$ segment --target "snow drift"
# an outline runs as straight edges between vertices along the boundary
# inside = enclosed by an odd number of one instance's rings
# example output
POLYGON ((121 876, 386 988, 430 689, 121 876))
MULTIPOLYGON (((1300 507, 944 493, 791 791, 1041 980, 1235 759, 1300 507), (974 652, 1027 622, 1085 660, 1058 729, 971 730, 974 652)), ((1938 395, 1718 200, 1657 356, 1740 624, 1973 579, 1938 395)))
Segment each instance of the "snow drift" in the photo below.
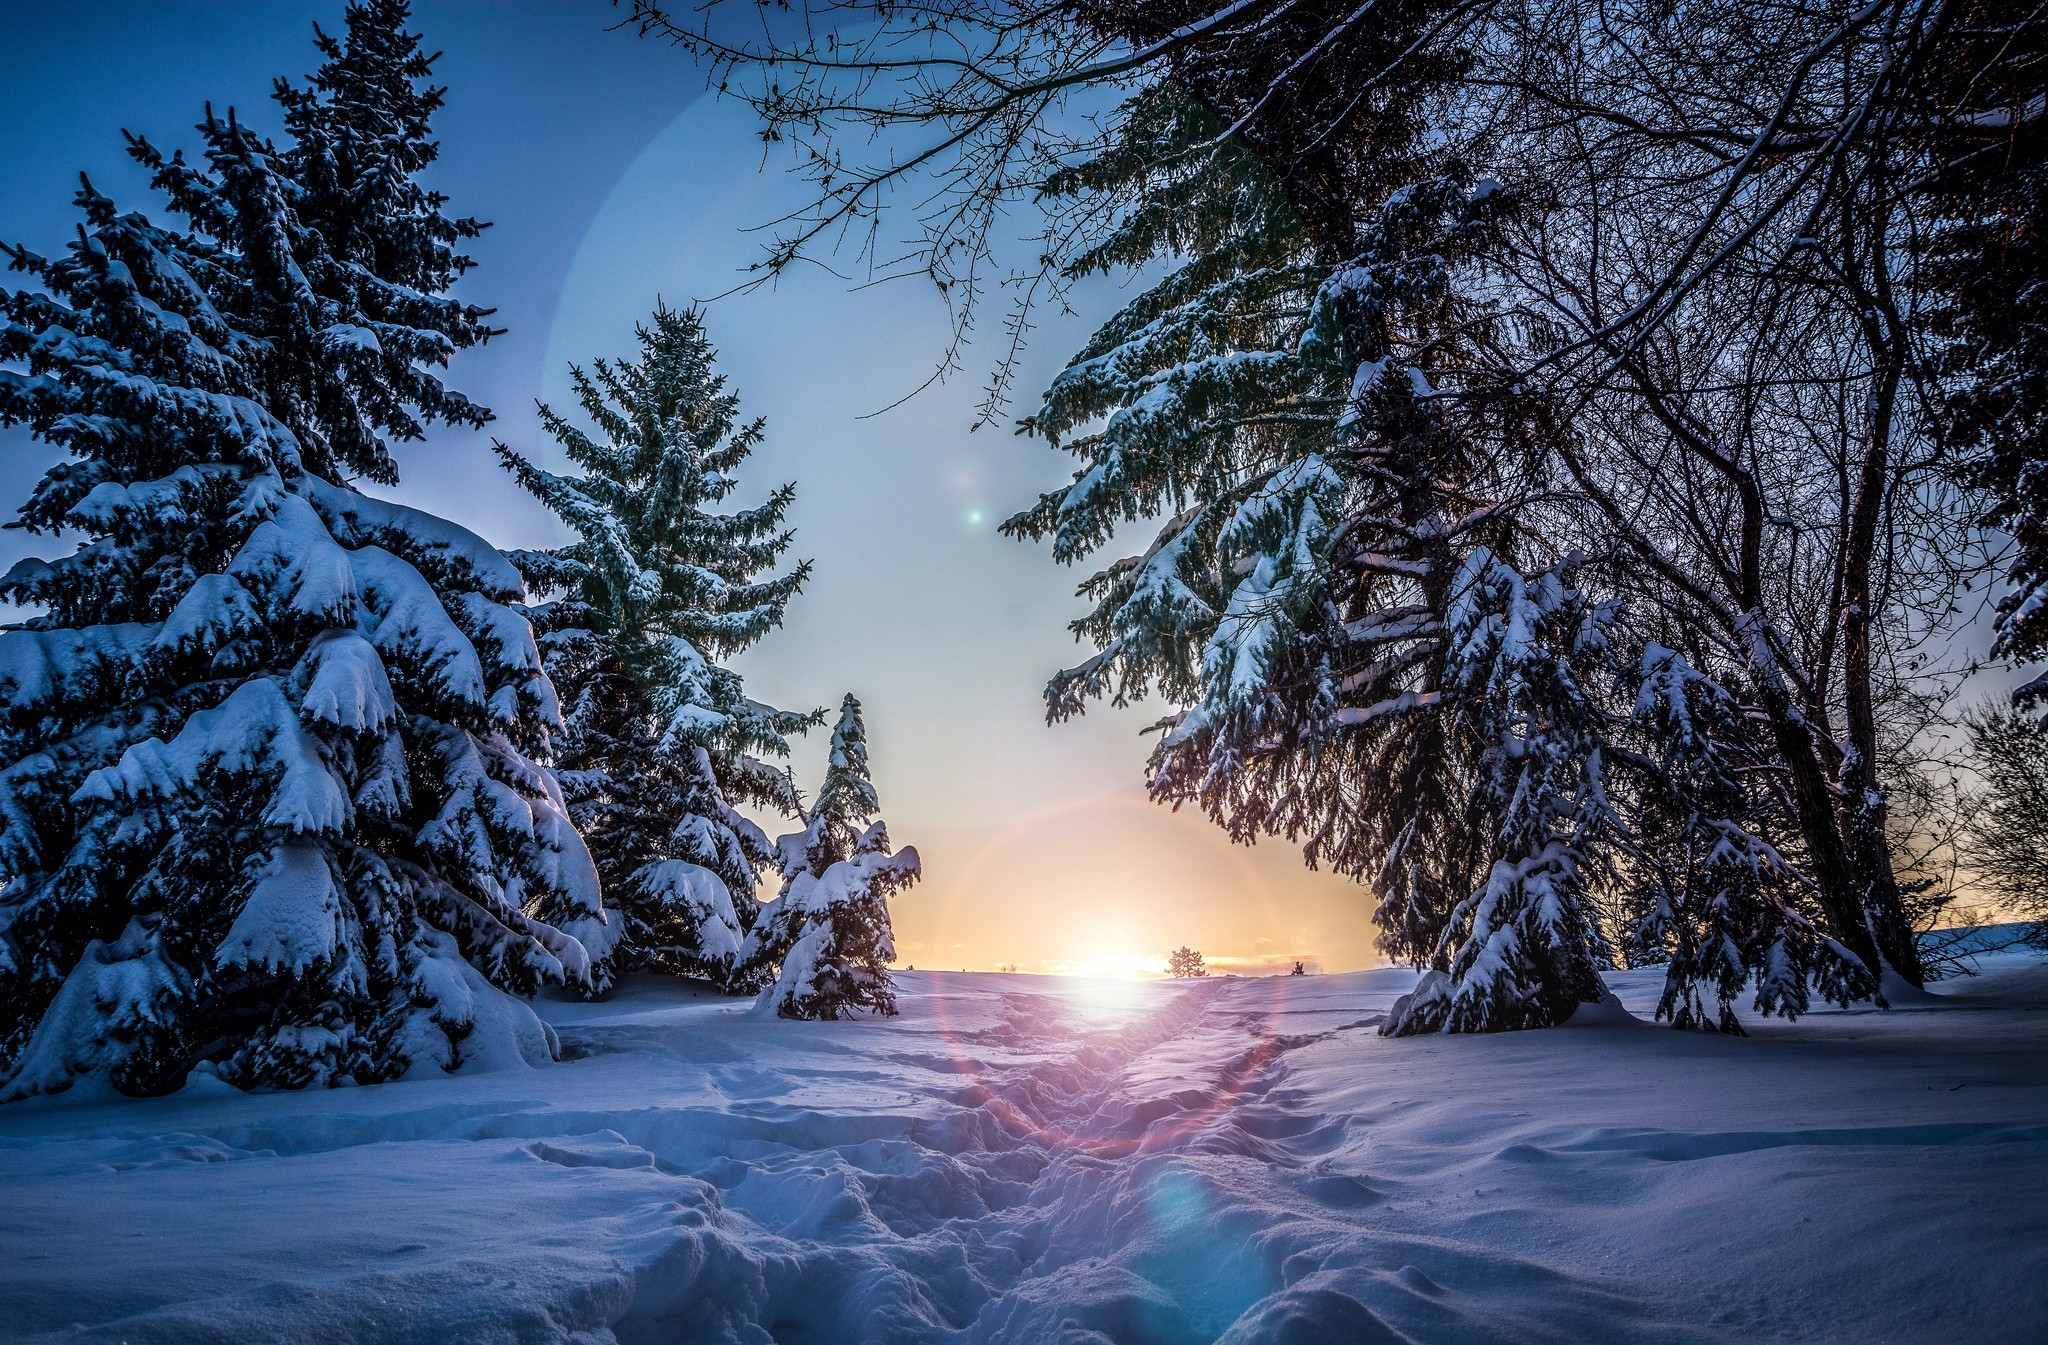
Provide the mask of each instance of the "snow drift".
MULTIPOLYGON (((900 1017, 816 1025, 750 1017, 745 1004, 641 977, 605 1004, 543 1003, 567 1058, 557 1066, 338 1090, 245 1097, 204 1074, 172 1098, 102 1104, 36 1100, 0 1110, 8 1198, 0 1215, 0 1332, 28 1340, 649 1341, 1481 1342, 2032 1341, 2048 1304, 2048 967, 2014 956, 1912 1008, 1820 1013, 1740 1039, 1649 1028, 1617 1010, 1585 1013, 1561 1030, 1459 1039, 1381 1039, 1374 1030, 1411 973, 1141 984, 979 974, 903 974, 900 1017)), ((1654 972, 1615 978, 1635 1013, 1654 1005, 1660 982, 1654 972)))

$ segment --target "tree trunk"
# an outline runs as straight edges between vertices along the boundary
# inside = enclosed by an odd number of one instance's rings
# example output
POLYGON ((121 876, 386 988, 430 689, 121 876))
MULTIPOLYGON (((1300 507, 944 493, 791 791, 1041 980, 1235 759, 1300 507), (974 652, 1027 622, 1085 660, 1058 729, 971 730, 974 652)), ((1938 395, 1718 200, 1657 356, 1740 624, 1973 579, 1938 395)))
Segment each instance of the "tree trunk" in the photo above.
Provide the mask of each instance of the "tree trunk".
POLYGON ((1875 603, 1872 569, 1884 494, 1890 477, 1889 431, 1902 371, 1901 354, 1872 316, 1869 343, 1879 373, 1869 399, 1868 422, 1846 535, 1843 577, 1843 689, 1848 750, 1842 762, 1842 826, 1857 899, 1870 936, 1885 964, 1916 987, 1924 976, 1915 938, 1898 891, 1886 829, 1887 803, 1877 772, 1878 734, 1872 686, 1872 633, 1875 603))
POLYGON ((1813 729, 1792 699, 1760 611, 1751 608, 1742 618, 1748 628, 1742 632, 1752 679, 1790 778, 1794 804, 1819 904, 1834 926, 1837 939, 1857 957, 1871 977, 1874 989, 1882 977, 1883 967, 1871 928, 1865 921, 1856 867, 1838 824, 1839 812, 1823 766, 1821 748, 1813 729))

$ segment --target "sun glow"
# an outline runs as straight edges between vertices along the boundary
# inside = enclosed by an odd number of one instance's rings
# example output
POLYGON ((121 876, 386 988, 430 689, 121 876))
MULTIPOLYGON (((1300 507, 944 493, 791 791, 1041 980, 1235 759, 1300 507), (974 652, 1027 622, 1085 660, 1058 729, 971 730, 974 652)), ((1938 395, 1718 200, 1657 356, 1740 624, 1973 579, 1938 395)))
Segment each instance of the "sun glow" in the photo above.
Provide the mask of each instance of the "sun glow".
POLYGON ((1098 952, 1072 963, 1053 968, 1060 973, 1080 977, 1118 979, 1142 979, 1155 978, 1164 974, 1165 959, 1162 955, 1122 952, 1098 952))

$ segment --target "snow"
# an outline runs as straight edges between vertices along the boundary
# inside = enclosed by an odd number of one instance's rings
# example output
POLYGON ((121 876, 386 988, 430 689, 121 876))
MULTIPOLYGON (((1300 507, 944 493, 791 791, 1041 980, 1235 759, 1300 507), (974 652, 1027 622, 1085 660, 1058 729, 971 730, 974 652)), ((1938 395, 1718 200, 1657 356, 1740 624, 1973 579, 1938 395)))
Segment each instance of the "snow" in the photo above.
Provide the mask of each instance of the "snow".
MULTIPOLYGON (((712 959, 731 959, 740 955, 743 938, 728 886, 711 870, 679 858, 651 862, 635 872, 635 884, 648 908, 675 919, 675 912, 695 930, 703 956, 712 959)), ((710 829, 704 819, 691 818, 705 830, 710 829)))
POLYGON ((495 601, 516 602, 524 596, 524 582, 509 560, 480 536, 446 519, 409 506, 365 496, 309 475, 304 478, 303 492, 336 540, 348 547, 376 545, 397 553, 420 570, 439 587, 449 589, 478 589, 495 601))
POLYGON ((820 962, 829 954, 834 929, 828 920, 820 920, 799 927, 802 931, 783 958, 776 981, 762 991, 755 1001, 751 1014, 757 1017, 777 1014, 782 1005, 814 990, 820 962))
POLYGON ((215 959, 217 967, 274 967, 287 973, 333 959, 345 937, 341 894, 337 891, 327 859, 319 845, 301 839, 281 843, 266 860, 215 959))
POLYGON ((331 630, 320 633, 310 644, 300 666, 311 670, 301 708, 311 718, 351 732, 379 731, 399 713, 384 664, 375 647, 356 631, 331 630))
POLYGON ((302 617, 345 623, 352 620, 359 596, 357 575, 349 553, 335 543, 320 519, 303 499, 288 494, 277 501, 270 516, 253 528, 227 572, 246 589, 267 596, 276 606, 302 617))
MULTIPOLYGON (((31 1340, 644 1341, 1495 1342, 2034 1341, 2048 1315, 2048 964, 2010 953, 1908 1005, 1753 1023, 1746 1039, 1648 1027, 1610 1003, 1552 1031, 1383 1040, 1375 1025, 1416 977, 1392 970, 1323 977, 1131 983, 988 974, 898 973, 901 1018, 813 1024, 749 1016, 748 1003, 636 976, 608 1003, 541 1003, 567 1058, 554 1066, 422 1078, 370 1088, 243 1096, 209 1075, 158 1101, 37 1100, 0 1108, 0 1333, 31 1340)), ((1610 978, 1630 1011, 1647 1015, 1662 985, 1655 969, 1610 978)))
POLYGON ((442 930, 425 930, 419 934, 423 955, 418 963, 416 995, 428 1005, 426 1012, 409 1015, 403 1054, 411 1063, 409 1078, 434 1078, 437 1070, 461 1069, 494 1072, 545 1066, 559 1053, 559 1039, 525 1002, 500 992, 465 958, 454 937, 442 930))
POLYGON ((377 546, 366 546, 349 554, 372 619, 367 632, 379 653, 452 701, 483 707, 487 701, 484 667, 472 642, 454 622, 431 584, 410 564, 377 546))
POLYGON ((116 764, 90 773, 74 799, 160 805, 192 791, 216 769, 237 776, 260 775, 272 786, 262 823, 300 833, 338 833, 350 823, 349 801, 327 764, 321 748, 290 707, 275 680, 261 676, 244 683, 214 709, 193 714, 169 745, 154 737, 127 749, 116 764))
POLYGON ((155 627, 135 622, 74 629, 13 629, 0 632, 0 704, 33 708, 55 699, 72 699, 90 695, 107 668, 124 669, 137 661, 144 646, 158 634, 155 627))
POLYGON ((170 614, 154 641, 159 647, 186 655, 197 650, 211 651, 261 628, 261 617, 250 594, 235 577, 227 574, 205 574, 197 578, 170 614))
MULTIPOLYGON (((171 1007, 189 983, 185 973, 160 953, 154 929, 132 919, 115 942, 90 942, 39 1022, 0 1098, 0 1102, 68 1088, 67 1096, 75 1100, 118 1096, 106 1074, 106 1042, 132 1034, 140 1025, 167 1023, 175 1013, 171 1007)), ((0 1236, 0 1247, 11 1241, 11 1232, 0 1236)))

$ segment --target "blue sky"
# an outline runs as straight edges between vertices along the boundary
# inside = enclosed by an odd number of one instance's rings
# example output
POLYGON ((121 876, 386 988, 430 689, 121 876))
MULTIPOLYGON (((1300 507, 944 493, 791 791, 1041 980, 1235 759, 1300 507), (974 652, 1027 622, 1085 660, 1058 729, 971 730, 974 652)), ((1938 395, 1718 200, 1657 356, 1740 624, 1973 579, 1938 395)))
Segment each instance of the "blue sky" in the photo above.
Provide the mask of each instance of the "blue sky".
MULTIPOLYGON (((1368 899, 1355 884, 1305 870, 1287 843, 1236 849, 1200 818, 1151 806, 1142 796, 1143 726, 1162 712, 1155 703, 1048 728, 1037 693, 1049 673, 1080 655, 1065 631, 1078 575, 994 531, 997 522, 1067 476, 1067 466, 1039 442, 969 427, 989 356, 969 350, 964 374, 883 415, 871 415, 921 383, 944 348, 944 314, 933 296, 908 283, 860 291, 817 271, 712 305, 708 323, 746 412, 769 418, 749 496, 795 479, 797 553, 817 561, 816 577, 782 630, 740 660, 753 694, 786 705, 828 705, 851 689, 867 704, 878 786, 893 836, 924 854, 928 879, 897 904, 903 959, 917 965, 1136 968, 1183 942, 1253 965, 1306 957, 1334 970, 1371 964, 1368 899)), ((536 396, 567 405, 565 363, 629 350, 633 323, 660 297, 677 304, 727 291, 760 245, 746 230, 794 202, 796 186, 765 160, 746 108, 705 98, 703 77, 674 49, 606 28, 618 17, 607 0, 420 0, 414 14, 450 90, 434 179, 457 211, 493 221, 463 292, 495 307, 507 334, 457 359, 451 381, 499 414, 493 433, 536 455, 546 451, 532 409, 536 396)), ((120 148, 123 127, 177 148, 210 99, 266 126, 270 78, 312 68, 311 23, 338 26, 341 4, 157 2, 15 7, 0 45, 0 237, 48 253, 70 237, 77 172, 132 208, 155 208, 120 148)), ((549 544, 553 523, 500 472, 485 436, 460 431, 401 447, 401 497, 450 516, 506 546, 549 544)), ((1019 388, 1036 390, 1119 299, 1119 287, 1103 282, 1076 295, 1076 314, 1041 326, 1019 388)), ((20 431, 0 431, 0 499, 11 512, 50 457, 20 431)), ((0 533, 0 564, 53 544, 0 533)), ((798 780, 814 784, 823 742, 798 750, 798 780)))

